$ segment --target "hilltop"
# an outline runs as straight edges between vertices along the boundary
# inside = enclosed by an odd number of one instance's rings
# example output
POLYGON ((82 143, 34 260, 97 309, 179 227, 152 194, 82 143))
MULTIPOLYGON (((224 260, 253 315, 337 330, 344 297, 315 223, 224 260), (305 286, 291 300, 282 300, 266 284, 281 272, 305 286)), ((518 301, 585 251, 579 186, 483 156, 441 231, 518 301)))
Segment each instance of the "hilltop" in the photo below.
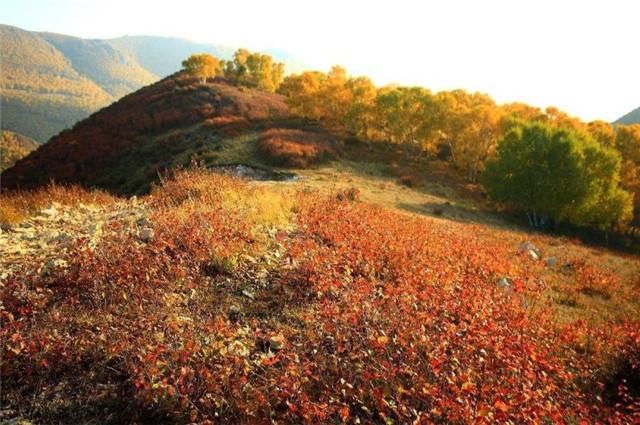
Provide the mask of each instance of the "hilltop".
POLYGON ((3 188, 32 188, 52 181, 102 187, 122 193, 146 192, 161 172, 175 167, 189 165, 192 161, 209 160, 215 162, 222 143, 231 138, 256 134, 258 130, 285 125, 290 117, 283 96, 230 85, 221 79, 211 80, 206 84, 200 84, 197 79, 178 73, 127 96, 78 123, 71 129, 63 132, 2 174, 3 188))

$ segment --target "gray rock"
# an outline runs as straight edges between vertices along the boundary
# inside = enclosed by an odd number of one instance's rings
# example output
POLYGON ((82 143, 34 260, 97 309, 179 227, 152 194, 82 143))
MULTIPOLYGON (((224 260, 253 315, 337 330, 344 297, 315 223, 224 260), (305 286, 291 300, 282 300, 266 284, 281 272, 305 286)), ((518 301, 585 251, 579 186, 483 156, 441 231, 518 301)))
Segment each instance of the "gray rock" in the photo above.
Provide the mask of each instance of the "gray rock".
POLYGON ((504 277, 500 277, 496 283, 496 284, 500 289, 507 290, 511 290, 513 287, 512 281, 508 278, 504 277))
POLYGON ((286 341, 283 335, 282 334, 278 334, 278 335, 271 336, 268 341, 269 345, 269 348, 274 351, 282 350, 280 349, 284 348, 284 346, 286 341))
POLYGON ((548 257, 545 261, 546 266, 550 268, 551 268, 555 267, 557 262, 555 257, 548 257))
POLYGON ((536 254, 539 259, 541 255, 541 254, 540 250, 532 243, 528 241, 521 244, 518 249, 520 253, 532 251, 536 254))
POLYGON ((243 290, 242 293, 242 295, 252 300, 255 300, 255 296, 252 292, 245 290, 243 290))
POLYGON ((140 240, 147 243, 151 242, 154 238, 155 237, 155 233, 153 229, 151 228, 143 228, 138 232, 138 236, 140 240))
POLYGON ((540 258, 539 254, 535 251, 531 249, 527 251, 528 256, 533 260, 536 261, 538 261, 540 258))
POLYGON ((68 263, 64 260, 60 259, 49 259, 45 264, 42 269, 40 274, 43 276, 46 276, 53 272, 54 270, 59 269, 65 269, 68 267, 68 263))

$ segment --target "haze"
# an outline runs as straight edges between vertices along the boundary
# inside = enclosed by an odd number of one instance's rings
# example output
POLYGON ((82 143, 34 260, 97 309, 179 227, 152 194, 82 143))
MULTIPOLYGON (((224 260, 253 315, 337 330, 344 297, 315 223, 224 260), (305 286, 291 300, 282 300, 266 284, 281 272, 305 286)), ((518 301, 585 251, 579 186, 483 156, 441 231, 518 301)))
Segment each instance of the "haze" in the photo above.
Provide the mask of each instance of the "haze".
POLYGON ((56 32, 89 38, 108 38, 126 35, 154 35, 182 37, 196 41, 247 47, 251 49, 279 48, 299 59, 310 68, 326 70, 333 64, 340 64, 356 75, 368 75, 378 84, 392 83, 424 86, 434 90, 461 88, 488 93, 499 102, 520 101, 543 107, 553 105, 585 120, 598 119, 612 121, 638 106, 640 97, 637 19, 640 14, 640 3, 633 1, 518 1, 472 1, 422 2, 400 1, 378 2, 312 1, 263 1, 219 2, 184 0, 178 2, 146 1, 94 1, 0 0, 0 22, 30 30, 56 32))

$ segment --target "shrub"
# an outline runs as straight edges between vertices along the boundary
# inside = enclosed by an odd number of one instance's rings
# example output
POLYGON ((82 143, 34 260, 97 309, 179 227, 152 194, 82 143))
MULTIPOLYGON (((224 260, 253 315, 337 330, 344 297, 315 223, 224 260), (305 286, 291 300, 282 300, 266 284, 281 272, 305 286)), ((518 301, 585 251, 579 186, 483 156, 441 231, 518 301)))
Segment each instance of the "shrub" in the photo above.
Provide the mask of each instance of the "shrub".
POLYGON ((401 175, 398 180, 400 184, 401 184, 407 187, 412 188, 418 187, 422 185, 422 181, 421 181, 420 177, 417 176, 412 174, 404 174, 406 175, 401 175))
POLYGON ((335 143, 331 137, 327 134, 323 133, 291 129, 270 129, 261 134, 258 141, 258 148, 261 154, 269 161, 276 165, 280 166, 298 168, 305 168, 318 163, 336 158, 337 154, 335 143))

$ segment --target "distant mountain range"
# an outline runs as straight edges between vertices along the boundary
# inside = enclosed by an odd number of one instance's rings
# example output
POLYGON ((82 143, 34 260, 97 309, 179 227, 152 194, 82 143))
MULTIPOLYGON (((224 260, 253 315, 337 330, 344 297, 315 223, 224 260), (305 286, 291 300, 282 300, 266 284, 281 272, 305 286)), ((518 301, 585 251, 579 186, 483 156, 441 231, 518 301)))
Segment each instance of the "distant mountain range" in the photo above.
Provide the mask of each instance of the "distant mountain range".
MULTIPOLYGON (((66 35, 42 32, 31 32, 16 27, 0 24, 0 89, 2 93, 2 103, 0 128, 14 131, 43 143, 56 134, 99 109, 112 103, 125 95, 175 72, 180 69, 182 60, 194 53, 209 53, 222 58, 230 58, 236 48, 220 45, 196 43, 184 39, 149 36, 128 36, 112 39, 84 39, 66 35)), ((281 50, 265 51, 286 64, 290 71, 301 69, 301 64, 281 50)))
POLYGON ((10 131, 0 131, 0 172, 11 167, 20 159, 26 156, 38 147, 38 144, 33 140, 29 138, 10 131))
POLYGON ((614 122, 614 124, 629 124, 640 123, 640 106, 632 111, 623 116, 614 122))

